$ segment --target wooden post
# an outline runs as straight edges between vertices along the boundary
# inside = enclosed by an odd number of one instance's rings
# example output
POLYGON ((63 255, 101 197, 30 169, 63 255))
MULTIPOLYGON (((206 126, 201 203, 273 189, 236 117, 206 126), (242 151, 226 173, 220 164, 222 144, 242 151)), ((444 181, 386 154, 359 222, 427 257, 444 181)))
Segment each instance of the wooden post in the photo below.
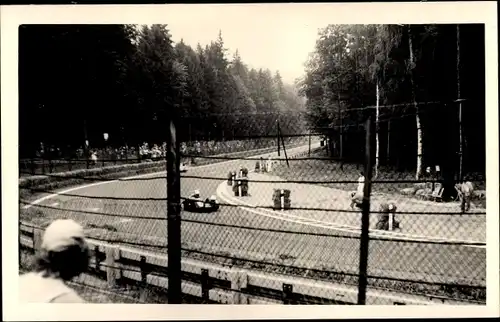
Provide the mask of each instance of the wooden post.
POLYGON ((38 250, 40 250, 42 243, 43 239, 43 235, 44 231, 40 229, 36 228, 33 228, 33 247, 35 252, 38 250))
POLYGON ((283 291, 282 296, 283 300, 283 304, 293 304, 293 285, 289 284, 283 284, 283 291))
POLYGON ((141 284, 142 286, 140 292, 139 298, 141 302, 145 302, 147 297, 147 287, 146 289, 147 281, 147 277, 148 273, 147 268, 147 260, 145 256, 140 256, 140 264, 141 284))
POLYGON ((120 250, 117 246, 113 245, 107 245, 105 250, 106 254, 106 267, 107 283, 110 288, 113 288, 117 286, 117 282, 121 277, 121 272, 118 266, 117 262, 120 256, 120 250))
POLYGON ((289 162, 286 151, 285 146, 284 140, 282 134, 281 136, 281 132, 279 129, 279 137, 281 137, 281 141, 283 146, 283 150, 284 152, 285 158, 287 165, 288 168, 289 166, 289 162))
POLYGON ((277 150, 278 154, 278 158, 280 155, 280 133, 279 118, 277 121, 277 142, 278 152, 277 150))
POLYGON ((386 162, 387 164, 385 165, 389 166, 390 164, 390 130, 391 132, 390 126, 391 122, 392 121, 388 120, 387 131, 387 143, 386 162))
POLYGON ((365 172, 364 193, 362 208, 362 221, 360 245, 359 270, 359 278, 358 305, 366 305, 367 274, 368 262, 369 230, 370 201, 371 187, 372 168, 371 151, 371 118, 370 116, 366 122, 366 125, 365 172))
POLYGON ((100 250, 100 248, 97 244, 94 248, 95 265, 95 269, 97 273, 100 273, 101 260, 99 256, 100 250))
POLYGON ((208 269, 202 269, 201 272, 201 281, 202 295, 201 293, 202 300, 208 302, 209 300, 209 289, 210 291, 209 274, 208 269))
POLYGON ((248 304, 248 297, 240 291, 246 288, 248 284, 248 277, 246 272, 242 270, 235 270, 231 272, 231 288, 233 291, 232 304, 248 304))
POLYGON ((309 147, 308 145, 308 155, 310 158, 311 152, 311 132, 309 129, 308 143, 309 147))
POLYGON ((281 209, 283 212, 284 208, 284 191, 282 188, 280 192, 281 193, 280 197, 281 205, 281 209))
POLYGON ((35 175, 36 174, 36 170, 35 159, 33 158, 31 158, 31 171, 32 175, 35 175))

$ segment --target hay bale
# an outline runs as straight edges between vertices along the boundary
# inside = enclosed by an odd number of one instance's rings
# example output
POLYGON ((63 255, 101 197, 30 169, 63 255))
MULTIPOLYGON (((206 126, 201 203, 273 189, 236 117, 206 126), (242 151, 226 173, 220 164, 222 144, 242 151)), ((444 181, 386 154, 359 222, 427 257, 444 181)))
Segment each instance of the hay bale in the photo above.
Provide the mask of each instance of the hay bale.
POLYGON ((237 178, 235 183, 234 181, 233 189, 234 195, 238 197, 240 196, 240 187, 241 189, 241 196, 248 196, 249 187, 248 186, 248 178, 237 178))
POLYGON ((415 182, 414 187, 417 191, 423 189, 425 189, 427 184, 425 183, 416 183, 415 182))
POLYGON ((400 193, 404 195, 414 195, 416 191, 415 187, 411 187, 409 188, 405 188, 400 190, 400 193))
POLYGON ((424 196, 432 193, 431 189, 423 188, 424 189, 419 189, 415 192, 415 196, 423 197, 424 196))
POLYGON ((484 190, 475 190, 472 195, 473 199, 478 200, 482 200, 486 199, 486 191, 484 190))
POLYGON ((273 196, 272 195, 273 205, 273 209, 276 210, 280 210, 282 209, 281 204, 281 197, 284 197, 283 208, 284 209, 290 209, 291 207, 291 201, 290 197, 292 192, 288 189, 274 189, 273 196))

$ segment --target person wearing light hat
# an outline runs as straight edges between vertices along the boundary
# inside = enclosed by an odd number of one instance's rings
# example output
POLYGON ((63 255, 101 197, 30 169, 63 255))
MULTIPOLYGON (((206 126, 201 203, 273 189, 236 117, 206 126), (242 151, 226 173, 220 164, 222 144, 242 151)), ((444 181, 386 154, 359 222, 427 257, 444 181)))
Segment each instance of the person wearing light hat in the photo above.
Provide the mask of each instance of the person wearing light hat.
POLYGON ((73 290, 65 283, 87 270, 89 263, 89 249, 87 244, 82 226, 72 220, 66 219, 61 219, 53 221, 46 229, 43 238, 41 248, 37 254, 34 271, 20 276, 19 292, 21 302, 28 303, 84 303, 85 301, 73 290))
POLYGON ((196 189, 190 197, 191 200, 195 201, 195 202, 198 207, 204 207, 204 205, 203 201, 200 196, 200 191, 196 189))

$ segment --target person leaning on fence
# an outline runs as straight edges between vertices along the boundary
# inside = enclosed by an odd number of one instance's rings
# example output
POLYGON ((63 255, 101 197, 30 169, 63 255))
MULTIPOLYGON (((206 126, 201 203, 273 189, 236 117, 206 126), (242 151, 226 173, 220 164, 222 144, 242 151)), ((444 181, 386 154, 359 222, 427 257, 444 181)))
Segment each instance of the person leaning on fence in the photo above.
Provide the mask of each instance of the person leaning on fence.
POLYGON ((33 271, 25 274, 20 277, 19 293, 21 302, 28 303, 84 303, 85 301, 73 290, 66 283, 86 271, 88 267, 90 255, 82 226, 72 220, 65 219, 52 222, 46 229, 42 240, 42 244, 36 257, 35 267, 33 271))

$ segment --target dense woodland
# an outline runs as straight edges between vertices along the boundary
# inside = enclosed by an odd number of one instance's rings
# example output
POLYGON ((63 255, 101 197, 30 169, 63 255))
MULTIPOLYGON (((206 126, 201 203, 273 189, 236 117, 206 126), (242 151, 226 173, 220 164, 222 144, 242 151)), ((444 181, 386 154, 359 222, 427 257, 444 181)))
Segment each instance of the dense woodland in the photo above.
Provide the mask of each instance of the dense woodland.
POLYGON ((198 44, 195 49, 181 41, 174 44, 166 25, 139 26, 117 25, 46 25, 42 26, 21 26, 20 31, 19 66, 20 102, 20 155, 31 156, 43 141, 45 147, 54 146, 64 149, 82 147, 87 137, 91 148, 105 145, 103 133, 110 134, 107 144, 116 146, 141 144, 145 142, 158 145, 167 140, 167 118, 175 114, 178 119, 178 136, 181 141, 210 140, 226 140, 272 136, 276 135, 279 119, 281 132, 287 134, 305 133, 304 101, 292 84, 285 84, 278 71, 249 68, 237 52, 231 56, 224 46, 222 34, 214 35, 215 40, 204 47, 198 44))
POLYGON ((232 56, 225 48, 222 34, 215 35, 211 44, 194 48, 183 42, 173 43, 167 25, 136 26, 122 25, 65 25, 21 26, 19 46, 19 100, 20 148, 21 156, 31 156, 41 143, 71 149, 81 147, 86 137, 92 146, 104 145, 103 133, 109 133, 109 144, 115 145, 165 142, 168 118, 175 114, 179 119, 178 135, 182 141, 205 140, 226 140, 276 135, 278 122, 284 135, 306 134, 310 130, 324 134, 328 139, 329 152, 332 157, 359 162, 363 159, 365 134, 362 126, 368 116, 373 116, 376 125, 373 137, 374 163, 415 171, 418 178, 421 169, 438 164, 450 176, 459 171, 460 131, 459 103, 455 100, 461 99, 464 172, 485 171, 485 78, 484 25, 466 25, 394 25, 330 25, 319 31, 317 41, 305 66, 305 75, 294 84, 285 84, 278 71, 250 68, 237 52, 232 56))

